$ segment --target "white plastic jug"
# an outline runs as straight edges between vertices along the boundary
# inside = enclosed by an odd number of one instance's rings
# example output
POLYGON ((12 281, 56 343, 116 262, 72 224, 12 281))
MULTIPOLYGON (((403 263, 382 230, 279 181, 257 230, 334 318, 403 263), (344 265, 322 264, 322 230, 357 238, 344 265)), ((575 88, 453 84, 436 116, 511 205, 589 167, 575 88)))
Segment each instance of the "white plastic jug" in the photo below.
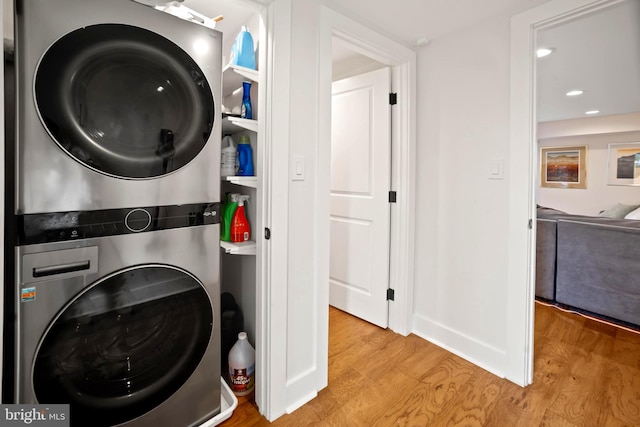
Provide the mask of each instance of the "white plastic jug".
POLYGON ((236 174, 236 158, 237 150, 233 139, 230 135, 226 135, 222 140, 221 159, 221 166, 220 173, 222 177, 233 176, 236 174))
POLYGON ((255 384, 255 351, 248 341, 246 332, 239 332, 237 341, 231 349, 228 356, 229 374, 231 382, 231 388, 236 396, 246 396, 252 392, 255 384))

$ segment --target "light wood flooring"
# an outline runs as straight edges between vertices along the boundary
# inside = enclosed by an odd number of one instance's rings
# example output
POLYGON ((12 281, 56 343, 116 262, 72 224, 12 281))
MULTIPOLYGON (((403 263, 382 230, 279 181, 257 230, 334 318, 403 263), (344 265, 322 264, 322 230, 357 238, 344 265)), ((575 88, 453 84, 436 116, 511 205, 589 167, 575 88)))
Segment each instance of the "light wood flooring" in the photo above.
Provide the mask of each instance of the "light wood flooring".
POLYGON ((551 427, 594 426, 613 427, 640 426, 640 335, 536 303, 534 383, 526 389, 499 378, 444 350, 414 335, 403 337, 388 330, 383 330, 330 307, 329 385, 313 400, 290 415, 284 415, 272 424, 263 418, 250 400, 242 398, 232 417, 221 425, 225 427, 238 426, 418 426, 547 426, 551 427))

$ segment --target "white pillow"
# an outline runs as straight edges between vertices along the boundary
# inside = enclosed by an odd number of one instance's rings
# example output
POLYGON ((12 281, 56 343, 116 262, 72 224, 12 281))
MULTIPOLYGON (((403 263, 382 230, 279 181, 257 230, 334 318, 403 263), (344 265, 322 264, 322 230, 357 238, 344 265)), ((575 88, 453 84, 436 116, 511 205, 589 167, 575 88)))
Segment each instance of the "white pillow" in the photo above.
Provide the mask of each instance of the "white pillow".
POLYGON ((618 203, 616 205, 604 211, 600 212, 599 216, 617 219, 623 219, 626 215, 640 207, 640 205, 629 205, 618 203))
POLYGON ((640 220, 640 207, 639 207, 626 215, 624 218, 625 219, 640 220))

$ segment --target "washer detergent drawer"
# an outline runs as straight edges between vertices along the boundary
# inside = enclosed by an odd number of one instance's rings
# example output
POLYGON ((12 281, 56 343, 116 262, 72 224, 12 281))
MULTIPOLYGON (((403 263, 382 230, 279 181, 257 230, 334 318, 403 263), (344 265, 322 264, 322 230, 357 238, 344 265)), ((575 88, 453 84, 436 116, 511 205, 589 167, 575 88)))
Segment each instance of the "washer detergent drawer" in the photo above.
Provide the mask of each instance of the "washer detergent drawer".
POLYGON ((64 279, 77 276, 82 276, 97 273, 98 269, 98 246, 58 250, 22 255, 21 282, 24 285, 32 283, 64 279))

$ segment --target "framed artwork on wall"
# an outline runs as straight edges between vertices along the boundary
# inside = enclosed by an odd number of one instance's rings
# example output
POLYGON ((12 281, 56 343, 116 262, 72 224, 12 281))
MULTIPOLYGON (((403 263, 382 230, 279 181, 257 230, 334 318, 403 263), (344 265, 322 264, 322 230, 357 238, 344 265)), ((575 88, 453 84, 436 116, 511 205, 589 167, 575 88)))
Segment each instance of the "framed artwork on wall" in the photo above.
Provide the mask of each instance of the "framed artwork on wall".
POLYGON ((640 186, 640 142, 632 142, 630 143, 613 143, 608 145, 608 185, 631 186, 640 186))
POLYGON ((574 146, 570 147, 543 147, 540 151, 540 186, 547 188, 586 189, 587 185, 586 179, 587 175, 586 167, 587 163, 587 146, 574 146))

